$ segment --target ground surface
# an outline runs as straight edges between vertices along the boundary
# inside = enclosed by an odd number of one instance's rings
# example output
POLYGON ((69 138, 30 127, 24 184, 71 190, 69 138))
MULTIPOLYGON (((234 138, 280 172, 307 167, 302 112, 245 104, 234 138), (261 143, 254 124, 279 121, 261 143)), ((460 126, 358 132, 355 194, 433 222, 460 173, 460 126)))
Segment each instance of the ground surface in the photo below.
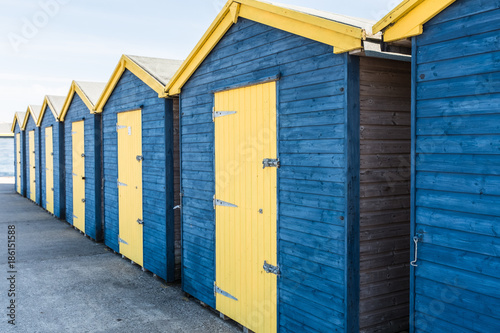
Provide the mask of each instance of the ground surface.
POLYGON ((15 193, 13 185, 0 184, 0 310, 0 332, 121 332, 242 332, 232 321, 223 321, 213 312, 184 296, 178 284, 168 285, 115 254, 102 244, 95 243, 82 235, 65 222, 52 217, 41 208, 15 193), (15 295, 16 326, 8 324, 7 310, 11 297, 7 296, 10 286, 7 247, 8 225, 15 225, 16 234, 15 295))

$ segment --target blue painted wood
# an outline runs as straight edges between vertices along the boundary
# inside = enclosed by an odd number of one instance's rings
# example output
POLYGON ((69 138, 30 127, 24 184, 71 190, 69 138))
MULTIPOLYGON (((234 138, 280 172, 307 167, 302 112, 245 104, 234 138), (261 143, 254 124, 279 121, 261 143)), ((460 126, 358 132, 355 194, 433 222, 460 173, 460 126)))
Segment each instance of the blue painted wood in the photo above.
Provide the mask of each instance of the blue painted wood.
POLYGON ((334 55, 330 46, 319 43, 244 19, 239 19, 218 44, 185 85, 181 95, 181 185, 182 189, 183 290, 215 308, 213 285, 215 278, 215 218, 212 199, 215 186, 213 169, 214 155, 212 111, 213 91, 218 87, 229 87, 256 82, 268 73, 277 72, 282 73, 278 85, 278 149, 281 162, 278 186, 279 199, 278 214, 278 262, 283 269, 282 276, 278 281, 279 330, 286 331, 291 317, 294 326, 305 332, 309 331, 342 332, 353 331, 357 324, 357 304, 359 300, 356 289, 358 266, 356 256, 359 232, 356 202, 347 202, 359 198, 358 176, 359 171, 359 63, 347 55, 334 55))
POLYGON ((117 113, 138 109, 142 109, 143 173, 143 263, 145 268, 170 282, 175 280, 174 204, 174 195, 173 184, 174 180, 173 139, 173 100, 158 99, 158 94, 127 69, 123 74, 113 91, 104 108, 102 115, 102 140, 104 191, 104 242, 112 249, 119 252, 118 237, 119 232, 118 217, 118 192, 117 185, 118 173, 117 150, 117 135, 116 131, 117 113))
POLYGON ((498 52, 500 44, 500 1, 462 0, 454 3, 426 24, 422 35, 414 38, 413 45, 414 58, 413 135, 413 212, 412 227, 415 233, 420 234, 418 267, 412 269, 412 332, 450 331, 457 332, 495 332, 500 326, 500 315, 497 309, 500 301, 500 278, 498 274, 500 267, 500 218, 498 182, 500 171, 499 127, 500 73, 498 52))
POLYGON ((25 128, 25 138, 24 142, 25 156, 25 166, 24 171, 26 175, 26 197, 30 198, 29 192, 30 184, 35 181, 36 185, 36 197, 35 202, 40 205, 42 196, 41 191, 41 169, 40 160, 41 162, 40 153, 41 153, 40 146, 40 128, 36 126, 36 124, 30 113, 29 115, 27 124, 25 128), (29 132, 34 130, 35 146, 35 179, 31 179, 30 174, 29 155, 30 151, 29 146, 29 132))
POLYGON ((17 141, 14 137, 14 146, 15 152, 14 156, 15 162, 15 176, 16 174, 15 180, 16 192, 17 190, 17 181, 18 183, 17 174, 17 163, 20 162, 21 190, 20 196, 26 196, 26 179, 25 173, 26 169, 25 162, 25 142, 24 144, 25 136, 25 131, 21 130, 20 124, 16 120, 16 124, 14 130, 15 135, 19 134, 20 140, 19 148, 17 145, 17 141), (17 151, 20 151, 20 161, 17 160, 17 151))
POLYGON ((101 203, 100 196, 101 180, 99 173, 101 168, 99 142, 99 132, 96 128, 96 116, 91 114, 89 110, 78 94, 75 93, 72 99, 66 115, 65 120, 61 125, 65 128, 60 134, 64 135, 64 152, 60 155, 64 157, 65 208, 65 217, 67 222, 73 224, 73 187, 72 164, 73 153, 72 152, 72 123, 78 121, 84 121, 85 180, 85 233, 97 241, 102 241, 102 232, 101 203))

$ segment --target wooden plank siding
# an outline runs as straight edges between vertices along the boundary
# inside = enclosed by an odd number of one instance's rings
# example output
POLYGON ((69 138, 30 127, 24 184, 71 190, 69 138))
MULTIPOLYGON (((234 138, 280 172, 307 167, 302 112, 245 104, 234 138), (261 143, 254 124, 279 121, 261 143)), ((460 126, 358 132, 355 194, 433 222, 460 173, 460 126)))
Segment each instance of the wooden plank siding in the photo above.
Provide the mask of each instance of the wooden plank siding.
MULTIPOLYGON (((118 237, 119 233, 118 206, 118 190, 117 186, 118 172, 117 149, 117 113, 134 110, 142 109, 142 115, 143 169, 143 248, 144 268, 168 281, 172 281, 179 277, 180 271, 178 267, 175 272, 175 241, 174 200, 166 200, 171 196, 178 196, 179 189, 174 194, 175 188, 166 188, 170 181, 166 179, 168 164, 166 166, 167 154, 172 154, 172 149, 167 150, 166 146, 175 145, 166 136, 166 128, 172 128, 178 118, 175 114, 178 110, 178 100, 158 98, 158 94, 128 70, 125 70, 105 106, 102 114, 103 128, 103 163, 105 244, 119 253, 118 237)), ((177 221, 177 228, 181 228, 178 216, 177 221)), ((177 242, 181 241, 178 235, 177 242)))
POLYGON ((85 163, 85 233, 97 241, 102 241, 101 195, 101 180, 100 169, 101 169, 99 144, 100 140, 100 130, 99 117, 91 114, 89 109, 84 103, 78 94, 75 93, 67 112, 64 123, 64 144, 66 199, 66 221, 73 225, 73 190, 72 161, 73 156, 72 149, 72 126, 73 122, 84 120, 84 127, 85 137, 84 141, 85 163))
MULTIPOLYGON (((179 131, 179 123, 180 119, 179 110, 179 99, 175 98, 173 101, 173 149, 174 183, 174 206, 180 206, 181 201, 180 194, 180 160, 179 131)), ((175 260, 175 276, 176 280, 181 279, 181 263, 182 255, 181 232, 181 209, 174 209, 174 228, 175 260)))
POLYGON ((40 170, 40 128, 36 126, 36 124, 33 118, 30 113, 25 129, 25 157, 26 191, 26 197, 30 198, 29 194, 30 192, 30 184, 35 181, 36 185, 36 203, 39 204, 41 203, 41 183, 40 179, 41 175, 40 170), (36 167, 35 179, 31 179, 30 172, 29 168, 31 167, 29 164, 30 149, 29 144, 29 132, 34 130, 35 152, 35 169, 36 167))
POLYGON ((60 172, 64 169, 64 157, 61 153, 65 151, 59 148, 62 146, 61 137, 63 129, 63 124, 59 122, 55 119, 48 105, 41 123, 40 128, 41 174, 41 200, 43 208, 47 209, 46 200, 46 158, 45 143, 46 145, 45 130, 48 127, 52 127, 53 139, 53 170, 54 174, 53 178, 54 192, 54 215, 59 218, 64 218, 65 201, 64 172, 60 172))
POLYGON ((360 253, 360 332, 400 332, 408 329, 409 319, 409 285, 410 229, 410 174, 411 106, 409 102, 411 98, 411 64, 381 59, 361 57, 360 62, 360 253))
POLYGON ((423 34, 414 38, 415 68, 415 132, 414 216, 415 232, 422 236, 418 249, 418 266, 414 270, 414 332, 448 331, 465 332, 497 332, 500 327, 500 313, 497 308, 500 303, 500 190, 500 108, 500 1, 462 0, 454 3, 425 25, 423 34))
POLYGON ((239 18, 185 85, 181 95, 181 130, 182 192, 183 290, 215 308, 213 287, 215 279, 215 217, 212 198, 215 190, 214 159, 214 125, 212 121, 213 91, 221 88, 258 82, 263 78, 281 74, 278 83, 278 147, 281 166, 278 172, 278 257, 281 273, 278 284, 278 308, 279 332, 345 332, 346 310, 346 235, 345 231, 346 201, 346 125, 347 55, 334 55, 332 47, 295 35, 244 19, 239 18))
POLYGON ((24 150, 25 145, 24 140, 25 142, 25 131, 22 131, 18 122, 16 120, 16 124, 14 130, 14 149, 15 155, 14 153, 15 166, 14 171, 15 169, 15 187, 17 190, 17 184, 18 180, 17 175, 17 166, 16 168, 18 162, 17 157, 17 151, 20 150, 20 160, 21 164, 20 168, 21 182, 21 195, 24 196, 26 195, 26 181, 25 174, 26 170, 25 163, 25 148, 24 150), (17 143, 16 136, 18 133, 20 136, 20 147, 17 147, 17 143))

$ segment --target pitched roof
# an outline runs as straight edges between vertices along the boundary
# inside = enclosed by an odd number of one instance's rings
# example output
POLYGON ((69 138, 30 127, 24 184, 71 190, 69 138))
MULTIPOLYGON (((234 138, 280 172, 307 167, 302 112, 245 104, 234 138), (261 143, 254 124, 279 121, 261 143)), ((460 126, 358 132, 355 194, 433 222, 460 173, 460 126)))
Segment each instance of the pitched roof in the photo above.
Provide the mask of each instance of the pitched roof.
POLYGON ((89 112, 92 112, 98 99, 107 84, 103 82, 94 82, 76 81, 72 81, 69 92, 65 98, 63 106, 59 117, 60 121, 64 121, 72 101, 75 93, 77 93, 89 110, 89 112))
POLYGON ((171 80, 165 87, 165 91, 170 95, 178 95, 182 87, 233 24, 241 17, 323 43, 334 47, 334 53, 342 53, 363 48, 363 42, 366 38, 366 30, 370 31, 373 22, 369 21, 307 8, 253 0, 229 0, 191 53, 171 80))
POLYGON ((375 33, 383 31, 383 38, 385 42, 394 41, 415 36, 423 33, 423 25, 433 18, 450 5, 456 1, 454 0, 404 0, 382 19, 374 25, 372 30, 375 33))
POLYGON ((182 63, 182 60, 177 60, 154 58, 138 56, 122 55, 120 60, 112 75, 97 102, 94 108, 94 112, 101 112, 112 93, 121 76, 126 69, 130 71, 156 92, 158 93, 159 98, 168 97, 164 90, 164 86, 169 82, 182 63))
POLYGON ((24 130, 26 129, 26 126, 28 122, 28 121, 30 114, 36 124, 38 120, 38 118, 42 108, 42 106, 36 105, 28 105, 27 111, 25 112, 25 116, 23 120, 23 124, 21 129, 24 130))
POLYGON ((15 130, 15 127, 16 121, 19 125, 20 129, 21 129, 24 122, 24 120, 26 112, 15 112, 14 118, 12 123, 11 130, 14 134, 15 130))

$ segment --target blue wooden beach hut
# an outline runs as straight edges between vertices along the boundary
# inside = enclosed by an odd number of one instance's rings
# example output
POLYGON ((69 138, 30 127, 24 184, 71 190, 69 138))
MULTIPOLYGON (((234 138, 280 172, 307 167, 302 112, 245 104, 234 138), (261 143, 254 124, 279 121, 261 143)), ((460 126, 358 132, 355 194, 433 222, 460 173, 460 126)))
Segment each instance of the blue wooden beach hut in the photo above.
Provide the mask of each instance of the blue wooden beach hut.
POLYGON ((41 204, 40 181, 41 174, 40 171, 40 130, 36 123, 41 110, 41 106, 29 105, 24 118, 22 129, 25 134, 24 146, 25 158, 26 164, 25 162, 26 188, 26 197, 38 204, 41 204))
POLYGON ((180 277, 180 214, 174 208, 180 199, 174 197, 174 193, 178 194, 179 177, 178 173, 177 144, 173 139, 177 137, 178 121, 178 99, 166 98, 164 87, 180 65, 182 61, 123 55, 95 107, 97 114, 102 115, 103 133, 102 140, 104 192, 104 236, 105 244, 115 251, 167 281, 172 281, 180 277))
POLYGON ((13 121, 11 130, 14 134, 14 157, 15 165, 14 169, 15 177, 15 186, 16 192, 21 195, 25 196, 26 191, 25 172, 25 160, 24 143, 25 137, 24 132, 22 128, 24 121, 25 116, 25 112, 16 112, 13 121))
POLYGON ((411 38, 412 47, 412 127, 412 211, 411 236, 413 265, 411 271, 411 332, 497 332, 500 328, 500 250, 500 23, 500 2, 475 0, 422 1, 404 1, 373 27, 375 31, 383 31, 385 45, 411 38))
POLYGON ((100 115, 90 114, 105 85, 101 83, 73 81, 65 100, 59 118, 64 127, 64 146, 63 150, 65 175, 65 201, 66 221, 85 234, 97 241, 102 241, 102 222, 101 213, 102 209, 101 188, 101 122, 100 115))
POLYGON ((386 50, 378 35, 370 35, 373 22, 305 8, 248 0, 237 0, 227 4, 165 89, 170 96, 180 95, 181 117, 180 129, 183 267, 183 290, 255 332, 400 332, 408 327, 410 160, 410 61, 408 44, 401 42, 386 50))
POLYGON ((37 122, 40 132, 40 147, 41 185, 41 206, 54 215, 59 218, 64 218, 65 204, 64 164, 64 132, 63 125, 59 120, 59 115, 65 100, 65 96, 52 96, 46 95, 44 99, 39 117, 37 122))

